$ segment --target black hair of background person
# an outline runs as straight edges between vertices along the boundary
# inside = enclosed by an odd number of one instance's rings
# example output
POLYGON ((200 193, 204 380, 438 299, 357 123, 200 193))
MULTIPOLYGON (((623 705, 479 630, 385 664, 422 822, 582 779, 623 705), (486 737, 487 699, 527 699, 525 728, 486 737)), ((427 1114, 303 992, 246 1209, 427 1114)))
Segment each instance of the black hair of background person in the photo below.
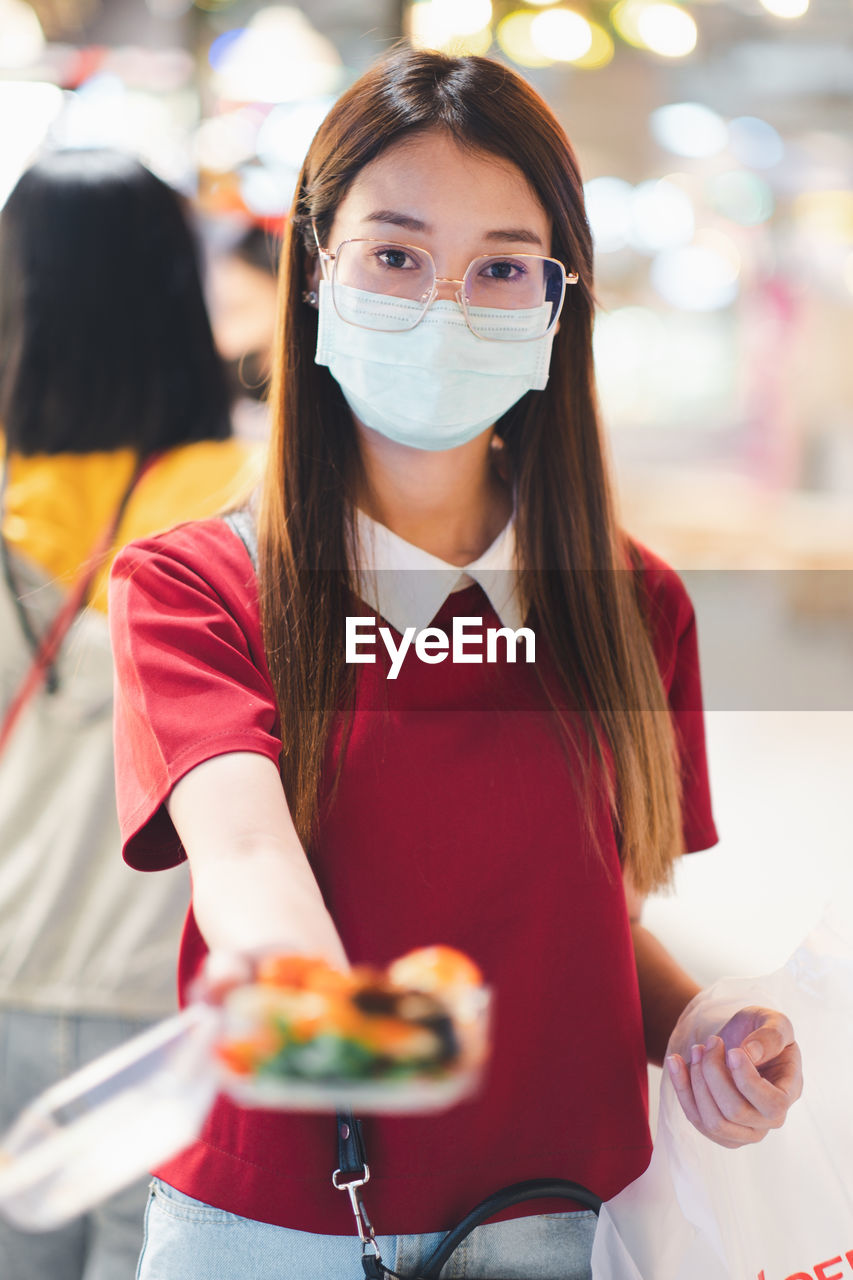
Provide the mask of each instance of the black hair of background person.
POLYGON ((228 391, 222 362, 215 348, 203 294, 198 249, 182 197, 135 158, 111 149, 79 149, 46 153, 21 176, 0 215, 0 418, 8 450, 24 454, 97 451, 133 447, 143 456, 193 441, 226 438, 231 434, 228 391))

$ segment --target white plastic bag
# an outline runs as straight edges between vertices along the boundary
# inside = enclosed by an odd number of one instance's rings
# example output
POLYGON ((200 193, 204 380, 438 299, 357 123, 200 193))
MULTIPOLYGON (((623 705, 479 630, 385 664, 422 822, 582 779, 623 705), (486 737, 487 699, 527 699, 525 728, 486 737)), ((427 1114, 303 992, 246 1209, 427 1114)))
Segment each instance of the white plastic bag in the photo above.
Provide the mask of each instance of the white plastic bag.
POLYGON ((803 1054, 804 1094, 790 1109, 782 1129, 772 1131, 759 1143, 734 1150, 723 1148, 700 1134, 686 1118, 667 1072, 663 1072, 658 1131, 648 1171, 602 1208, 592 1254, 593 1280, 853 1280, 853 917, 834 908, 780 970, 762 979, 724 979, 700 994, 685 1011, 676 1030, 679 1051, 712 1035, 741 1007, 756 1004, 781 1010, 790 1017, 803 1054))

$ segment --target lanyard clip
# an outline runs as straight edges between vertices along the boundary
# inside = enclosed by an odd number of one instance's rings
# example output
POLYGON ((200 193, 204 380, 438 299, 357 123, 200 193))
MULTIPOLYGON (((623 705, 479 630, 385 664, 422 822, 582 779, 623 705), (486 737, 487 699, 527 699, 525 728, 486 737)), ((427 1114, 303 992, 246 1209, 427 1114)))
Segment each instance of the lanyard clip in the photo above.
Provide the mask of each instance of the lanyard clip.
POLYGON ((372 1245, 375 1249, 375 1239, 374 1232, 361 1197, 360 1188, 369 1180, 370 1174, 368 1165, 364 1165, 363 1176, 345 1181, 341 1179, 341 1169, 335 1170, 332 1176, 332 1181, 335 1188, 339 1190, 348 1192, 353 1213, 356 1220, 358 1234, 363 1246, 372 1245))
POLYGON ((339 1166, 332 1175, 333 1186, 337 1189, 348 1193, 362 1249, 362 1266, 366 1280, 386 1280, 386 1270, 382 1263, 379 1247, 361 1195, 361 1188, 369 1181, 370 1171, 364 1156, 359 1122, 354 1119, 350 1113, 338 1113, 338 1126, 339 1166))
POLYGON ((368 1216, 359 1190, 369 1179, 369 1167, 365 1164, 363 1177, 346 1181, 340 1180, 341 1169, 336 1170, 333 1174, 332 1181, 336 1189, 348 1192, 362 1248, 362 1266, 366 1280, 385 1280, 386 1273, 381 1258, 373 1227, 368 1216))

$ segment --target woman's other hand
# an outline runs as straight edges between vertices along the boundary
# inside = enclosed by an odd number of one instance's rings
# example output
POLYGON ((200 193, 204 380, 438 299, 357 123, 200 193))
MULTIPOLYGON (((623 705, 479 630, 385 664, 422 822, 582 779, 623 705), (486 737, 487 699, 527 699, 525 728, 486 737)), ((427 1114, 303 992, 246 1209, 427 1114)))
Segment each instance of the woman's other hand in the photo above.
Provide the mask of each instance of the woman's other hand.
POLYGON ((790 1020, 780 1012, 758 1007, 740 1009, 707 1043, 692 1046, 689 1054, 672 1053, 665 1062, 685 1115, 700 1132, 723 1147, 734 1148, 760 1141, 770 1129, 781 1127, 791 1105, 801 1096, 803 1086, 801 1056, 790 1020))

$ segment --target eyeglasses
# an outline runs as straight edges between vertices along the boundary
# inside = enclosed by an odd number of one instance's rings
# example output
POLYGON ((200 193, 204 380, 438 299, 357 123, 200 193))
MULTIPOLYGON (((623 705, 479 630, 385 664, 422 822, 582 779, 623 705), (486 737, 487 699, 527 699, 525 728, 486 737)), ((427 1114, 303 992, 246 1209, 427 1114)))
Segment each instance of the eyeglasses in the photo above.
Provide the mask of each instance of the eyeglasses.
POLYGON ((462 279, 438 277, 433 256, 426 250, 415 246, 378 239, 358 238, 344 240, 333 253, 320 245, 315 225, 314 234, 324 276, 329 281, 334 308, 341 319, 362 328, 388 332, 411 330, 421 322, 436 299, 439 284, 459 284, 454 296, 471 331, 479 338, 491 341, 532 341, 547 335, 556 325, 564 300, 566 285, 578 283, 578 273, 568 273, 559 260, 530 254, 483 255, 472 260, 462 279))

